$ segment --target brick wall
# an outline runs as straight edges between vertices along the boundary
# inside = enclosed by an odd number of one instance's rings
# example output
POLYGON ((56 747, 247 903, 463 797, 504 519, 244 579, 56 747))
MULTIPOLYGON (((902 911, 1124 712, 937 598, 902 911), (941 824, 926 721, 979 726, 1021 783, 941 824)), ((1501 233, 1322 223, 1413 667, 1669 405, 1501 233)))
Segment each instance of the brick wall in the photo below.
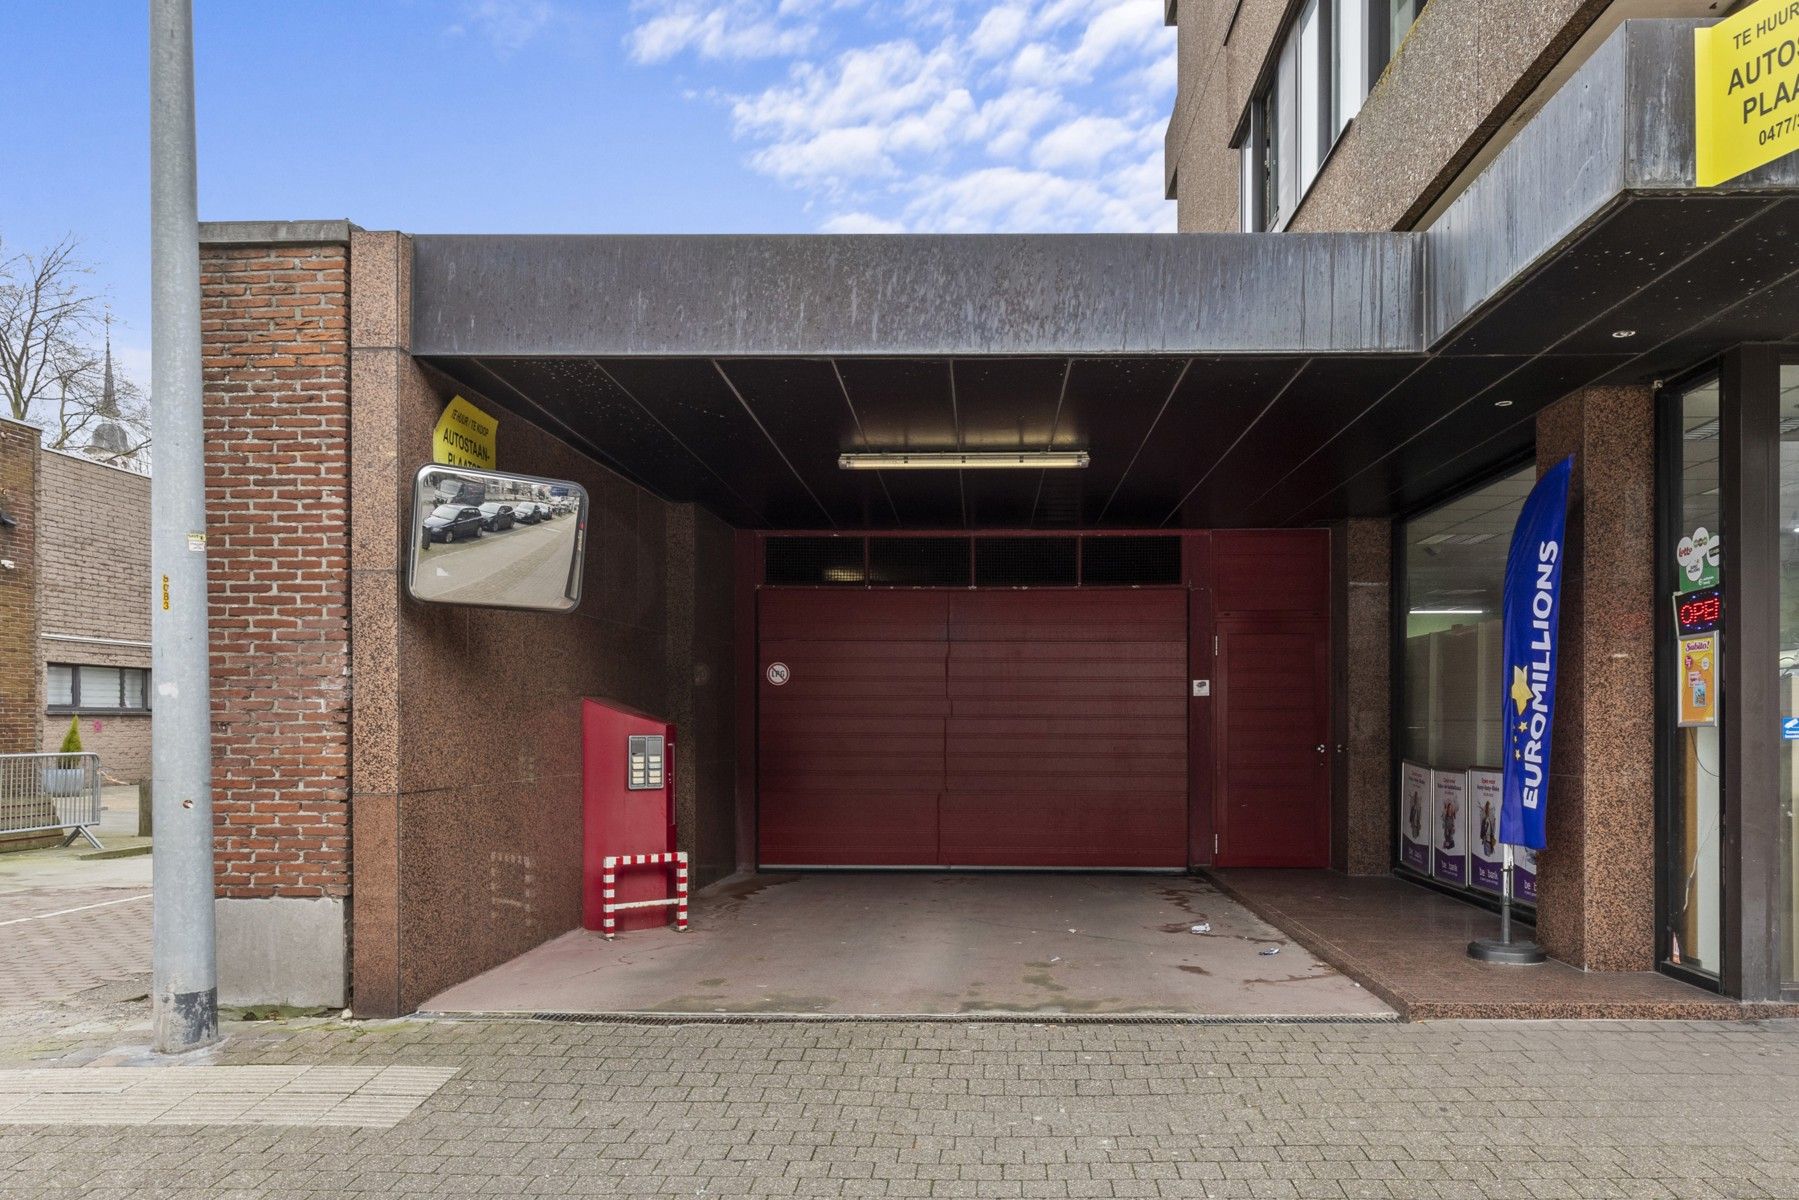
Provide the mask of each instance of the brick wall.
MULTIPOLYGON (((49 662, 142 668, 150 667, 150 477, 49 449, 40 457, 39 587, 41 634, 38 658, 39 673, 49 662)), ((135 782, 149 775, 149 718, 94 711, 85 706, 80 723, 84 749, 99 754, 105 774, 124 782, 135 782)), ((58 749, 68 728, 69 714, 42 714, 38 749, 58 749)))
POLYGON ((0 565, 0 753, 36 750, 42 693, 37 661, 38 626, 36 553, 39 432, 33 428, 0 419, 0 510, 17 523, 11 529, 0 525, 0 559, 13 565, 0 565))
POLYGON ((269 246, 202 245, 202 329, 204 364, 217 893, 232 898, 346 896, 349 890, 348 793, 348 253, 344 245, 283 243, 269 246))

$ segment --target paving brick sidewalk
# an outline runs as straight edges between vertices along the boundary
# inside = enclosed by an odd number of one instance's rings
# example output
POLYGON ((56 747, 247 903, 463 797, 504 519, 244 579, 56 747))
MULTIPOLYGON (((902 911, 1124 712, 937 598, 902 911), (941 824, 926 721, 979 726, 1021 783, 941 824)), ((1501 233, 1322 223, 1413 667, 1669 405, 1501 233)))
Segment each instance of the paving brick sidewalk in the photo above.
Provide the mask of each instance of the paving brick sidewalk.
MULTIPOLYGON (((1191 1026, 860 1023, 666 1026, 406 1022, 239 1027, 217 1062, 453 1066, 459 1074, 392 1130, 0 1127, 0 1194, 9 1197, 332 1197, 479 1194, 506 1196, 1436 1197, 1525 1198, 1799 1197, 1799 1028, 1790 1023, 1479 1023, 1191 1026)), ((0 1052, 5 1065, 93 1060, 105 1037, 82 1030, 0 1052)))
POLYGON ((147 887, 129 888, 55 888, 29 889, 0 895, 0 1013, 61 1000, 98 985, 137 979, 147 980, 150 967, 151 905, 147 887))

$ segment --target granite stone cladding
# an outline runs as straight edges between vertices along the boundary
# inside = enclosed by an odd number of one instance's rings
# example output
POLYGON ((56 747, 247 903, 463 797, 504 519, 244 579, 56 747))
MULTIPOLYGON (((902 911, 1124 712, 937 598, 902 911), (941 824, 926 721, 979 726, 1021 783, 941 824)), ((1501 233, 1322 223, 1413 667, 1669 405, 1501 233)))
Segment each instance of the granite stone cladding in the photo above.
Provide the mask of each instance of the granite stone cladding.
POLYGON ((663 501, 617 475, 496 398, 460 388, 464 397, 498 418, 498 469, 580 483, 590 496, 581 606, 565 614, 421 604, 405 588, 412 478, 431 457, 431 430, 456 387, 410 354, 412 241, 397 232, 351 233, 352 350, 351 515, 354 837, 352 1007, 362 1016, 409 1012, 436 993, 580 925, 582 879, 582 698, 601 697, 676 722, 675 778, 679 846, 693 856, 695 883, 702 886, 735 867, 732 581, 732 531, 703 509, 663 501), (504 733, 461 737, 457 728, 504 733))

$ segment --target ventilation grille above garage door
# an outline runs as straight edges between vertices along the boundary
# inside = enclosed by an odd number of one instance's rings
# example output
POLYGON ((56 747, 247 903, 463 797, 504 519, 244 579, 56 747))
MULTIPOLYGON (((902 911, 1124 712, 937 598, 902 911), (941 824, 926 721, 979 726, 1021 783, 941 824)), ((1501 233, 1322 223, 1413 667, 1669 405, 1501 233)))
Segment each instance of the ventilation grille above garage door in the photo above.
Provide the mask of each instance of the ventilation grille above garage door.
POLYGON ((865 539, 859 538, 813 537, 768 539, 765 552, 765 583, 772 585, 862 585, 866 582, 865 559, 865 539))
POLYGON ((776 586, 913 587, 1117 587, 1178 585, 1183 580, 1180 537, 1176 535, 1140 535, 828 536, 768 536, 764 541, 764 584, 776 586))

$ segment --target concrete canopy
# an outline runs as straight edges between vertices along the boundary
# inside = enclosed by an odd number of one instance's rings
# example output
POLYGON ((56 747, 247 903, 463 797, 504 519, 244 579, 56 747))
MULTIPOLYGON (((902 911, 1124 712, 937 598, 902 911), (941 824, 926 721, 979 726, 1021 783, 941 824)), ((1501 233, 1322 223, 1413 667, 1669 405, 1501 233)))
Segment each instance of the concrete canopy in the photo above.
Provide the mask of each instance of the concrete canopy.
POLYGON ((1643 382, 1681 371, 1738 342, 1799 338, 1799 160, 1785 159, 1715 190, 1693 186, 1692 21, 1627 21, 1426 232, 1369 234, 772 237, 420 236, 415 242, 412 350, 460 387, 541 422, 662 496, 700 502, 736 525, 774 528, 1283 525, 1399 511, 1528 449, 1539 408, 1586 384, 1643 382), (844 450, 1087 448, 1094 465, 1081 471, 844 475, 835 459, 844 450))

